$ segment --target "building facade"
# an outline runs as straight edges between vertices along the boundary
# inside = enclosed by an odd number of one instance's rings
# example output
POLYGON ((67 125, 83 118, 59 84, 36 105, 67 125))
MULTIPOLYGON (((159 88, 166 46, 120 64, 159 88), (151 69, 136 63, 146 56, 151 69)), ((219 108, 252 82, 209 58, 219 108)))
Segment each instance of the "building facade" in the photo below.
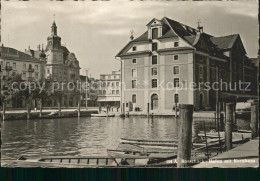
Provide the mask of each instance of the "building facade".
MULTIPOLYGON (((34 56, 28 55, 28 54, 9 47, 5 47, 3 44, 0 48, 0 63, 2 68, 1 73, 1 90, 4 90, 7 82, 6 81, 9 76, 12 76, 13 73, 21 74, 22 79, 26 82, 33 81, 38 81, 45 78, 45 73, 46 59, 43 51, 39 50, 35 52, 38 56, 34 56)), ((14 101, 10 100, 7 104, 6 106, 8 107, 19 108, 25 107, 24 102, 25 101, 19 100, 14 101)))
POLYGON ((121 75, 120 71, 112 71, 112 73, 110 74, 101 74, 100 77, 98 91, 98 97, 97 102, 102 106, 107 106, 107 105, 119 108, 120 106, 120 83, 120 75, 121 75))
POLYGON ((257 89, 257 73, 258 69, 253 65, 247 56, 241 38, 238 34, 219 37, 215 37, 203 32, 203 27, 193 28, 165 17, 160 20, 156 19, 151 20, 147 25, 147 31, 137 38, 131 40, 116 56, 121 59, 122 67, 122 83, 123 87, 122 94, 122 104, 126 110, 133 111, 137 110, 155 112, 173 111, 176 103, 181 104, 190 104, 194 105, 195 110, 214 110, 217 102, 230 101, 238 98, 242 100, 253 99, 257 97, 256 91, 257 89), (238 81, 246 82, 250 82, 251 91, 237 90, 231 90, 238 81), (220 90, 220 86, 225 87, 220 90))
MULTIPOLYGON (((77 106, 79 100, 83 98, 80 92, 77 88, 77 82, 80 82, 80 71, 79 62, 76 57, 74 53, 70 52, 65 46, 61 45, 61 38, 57 34, 57 27, 54 21, 51 27, 51 35, 47 39, 47 45, 45 51, 47 64, 46 62, 46 70, 45 74, 47 80, 50 80, 56 82, 64 83, 65 86, 63 88, 64 95, 61 102, 61 107, 73 107, 77 106)), ((53 99, 52 106, 57 106, 57 101, 53 99)))

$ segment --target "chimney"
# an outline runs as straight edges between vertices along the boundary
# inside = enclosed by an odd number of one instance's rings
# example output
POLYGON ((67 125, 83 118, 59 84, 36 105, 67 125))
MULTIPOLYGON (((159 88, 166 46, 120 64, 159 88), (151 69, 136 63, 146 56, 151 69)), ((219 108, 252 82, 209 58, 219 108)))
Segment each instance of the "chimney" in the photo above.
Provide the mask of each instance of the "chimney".
POLYGON ((44 51, 44 44, 42 44, 42 51, 44 51))
POLYGON ((40 45, 41 44, 37 45, 37 48, 40 52, 40 45))
POLYGON ((28 50, 30 50, 30 46, 28 46, 28 50))

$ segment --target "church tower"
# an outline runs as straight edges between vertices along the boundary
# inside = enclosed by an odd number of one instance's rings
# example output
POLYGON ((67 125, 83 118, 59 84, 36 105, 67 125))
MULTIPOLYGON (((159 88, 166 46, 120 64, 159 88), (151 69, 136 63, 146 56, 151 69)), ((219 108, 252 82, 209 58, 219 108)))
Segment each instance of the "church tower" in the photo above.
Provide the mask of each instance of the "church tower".
POLYGON ((51 28, 51 34, 47 39, 46 55, 47 61, 46 68, 46 78, 51 78, 57 81, 62 80, 63 58, 63 51, 61 45, 61 39, 57 34, 57 27, 55 21, 53 21, 51 28))

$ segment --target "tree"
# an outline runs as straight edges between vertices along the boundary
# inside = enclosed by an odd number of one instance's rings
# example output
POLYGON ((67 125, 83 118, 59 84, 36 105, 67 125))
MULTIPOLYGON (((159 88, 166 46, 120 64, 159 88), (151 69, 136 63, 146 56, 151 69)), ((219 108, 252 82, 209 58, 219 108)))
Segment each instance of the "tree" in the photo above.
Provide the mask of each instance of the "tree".
POLYGON ((22 75, 18 73, 13 72, 12 75, 7 77, 6 79, 6 83, 3 87, 3 90, 1 90, 1 95, 2 105, 3 109, 2 120, 6 120, 5 119, 6 103, 10 100, 16 98, 16 101, 17 99, 22 97, 23 92, 20 88, 20 86, 24 81, 22 79, 22 75))

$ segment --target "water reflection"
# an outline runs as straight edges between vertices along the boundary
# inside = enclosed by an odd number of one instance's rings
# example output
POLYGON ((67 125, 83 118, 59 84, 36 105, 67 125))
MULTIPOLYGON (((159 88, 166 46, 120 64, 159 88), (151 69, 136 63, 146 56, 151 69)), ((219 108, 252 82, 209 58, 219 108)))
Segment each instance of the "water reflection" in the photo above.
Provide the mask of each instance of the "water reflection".
MULTIPOLYGON (((106 149, 116 149, 119 143, 119 138, 123 137, 145 139, 177 139, 177 130, 175 118, 156 118, 150 119, 138 117, 123 118, 115 117, 113 118, 68 118, 48 120, 30 120, 6 121, 2 126, 2 166, 14 166, 14 161, 21 155, 29 157, 49 156, 84 155, 106 155, 106 149)), ((239 129, 249 129, 249 121, 237 120, 239 129)), ((202 129, 203 122, 196 120, 194 122, 196 129, 202 129)), ((211 127, 215 120, 207 121, 207 127, 211 127)))

